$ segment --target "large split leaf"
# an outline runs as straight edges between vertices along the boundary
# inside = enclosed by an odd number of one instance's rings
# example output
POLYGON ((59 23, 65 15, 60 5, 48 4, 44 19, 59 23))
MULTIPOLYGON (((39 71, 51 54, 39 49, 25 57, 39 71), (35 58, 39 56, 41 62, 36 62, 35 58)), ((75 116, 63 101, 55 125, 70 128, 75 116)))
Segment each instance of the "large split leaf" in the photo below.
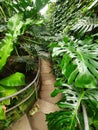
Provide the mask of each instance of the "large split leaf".
POLYGON ((62 94, 62 98, 57 104, 61 109, 62 110, 52 113, 46 115, 46 119, 48 122, 48 126, 49 130, 74 130, 78 129, 80 130, 80 128, 85 129, 83 121, 83 111, 81 111, 81 104, 84 104, 87 111, 87 114, 89 122, 89 128, 91 127, 90 125, 95 125, 97 129, 98 125, 97 126, 98 118, 98 89, 87 89, 85 92, 82 88, 79 92, 76 87, 75 89, 68 85, 63 83, 62 86, 65 89, 58 89, 54 90, 52 94, 50 95, 53 97, 58 96, 56 95, 60 93, 62 94))
POLYGON ((73 38, 72 38, 62 43, 58 43, 59 47, 54 47, 53 52, 53 57, 56 56, 62 56, 62 58, 60 66, 62 73, 68 80, 68 84, 72 84, 74 83, 76 87, 85 88, 95 88, 97 84, 98 74, 98 62, 97 64, 98 58, 98 44, 88 44, 84 42, 87 40, 83 41, 78 41, 73 38))
POLYGON ((88 17, 84 17, 83 19, 79 19, 77 23, 73 25, 72 30, 77 31, 79 32, 77 33, 82 32, 83 33, 92 31, 94 29, 97 27, 98 27, 98 18, 96 17, 92 18, 88 17))
POLYGON ((65 87, 65 89, 58 90, 60 89, 54 90, 54 93, 53 91, 52 96, 56 96, 58 93, 62 93, 62 98, 57 104, 61 109, 61 111, 58 111, 54 113, 51 113, 45 116, 48 118, 46 118, 48 121, 49 130, 66 130, 64 129, 69 130, 76 130, 79 119, 78 116, 78 112, 80 108, 80 105, 85 95, 85 92, 84 91, 80 93, 78 93, 73 90, 72 90, 71 86, 69 86, 65 84, 66 85, 63 84, 63 87, 65 87), (56 118, 53 118, 54 117, 56 118))

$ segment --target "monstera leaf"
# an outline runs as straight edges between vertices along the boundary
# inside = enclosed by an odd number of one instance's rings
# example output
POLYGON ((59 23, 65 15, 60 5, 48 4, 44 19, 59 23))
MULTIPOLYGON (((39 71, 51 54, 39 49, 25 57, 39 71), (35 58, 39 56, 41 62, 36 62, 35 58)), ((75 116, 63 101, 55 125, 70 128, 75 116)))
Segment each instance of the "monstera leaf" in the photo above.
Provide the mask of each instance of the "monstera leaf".
POLYGON ((88 121, 89 119, 89 128, 91 127, 90 125, 93 124, 97 127, 98 117, 98 89, 87 89, 85 92, 82 88, 80 91, 78 89, 63 83, 62 84, 62 88, 64 89, 56 89, 52 92, 51 96, 53 97, 58 96, 56 95, 60 93, 62 94, 62 98, 61 99, 57 104, 61 109, 62 110, 53 113, 47 114, 46 115, 46 119, 48 122, 48 126, 49 130, 74 130, 79 129, 86 130, 83 121, 83 111, 81 111, 81 104, 85 104, 85 105, 87 109, 88 121), (81 118, 80 116, 81 114, 81 118), (81 119, 82 117, 82 121, 81 119))
POLYGON ((69 86, 65 84, 63 84, 64 89, 58 89, 54 90, 54 92, 50 95, 53 97, 57 95, 58 93, 62 93, 62 98, 57 104, 61 109, 61 111, 58 111, 54 113, 47 114, 46 117, 48 118, 46 118, 48 121, 49 130, 66 130, 64 129, 69 130, 76 130, 76 129, 78 122, 79 119, 77 115, 78 115, 79 107, 80 109, 80 104, 84 97, 85 93, 86 92, 77 93, 76 91, 72 90, 71 86, 69 86), (52 117, 54 116, 55 118, 52 117))
POLYGON ((60 66, 62 73, 67 79, 68 84, 72 84, 74 83, 76 87, 85 88, 95 88, 97 84, 98 74, 98 56, 98 44, 90 44, 85 43, 85 41, 76 40, 72 37, 73 38, 67 38, 67 40, 64 40, 63 43, 58 43, 59 46, 58 47, 54 47, 53 52, 53 57, 56 56, 62 56, 62 58, 60 66))
POLYGON ((83 33, 92 31, 94 28, 98 27, 98 18, 96 17, 92 18, 88 17, 84 17, 83 19, 79 19, 77 23, 74 25, 73 24, 72 30, 77 31, 79 32, 77 33, 82 32, 83 33))

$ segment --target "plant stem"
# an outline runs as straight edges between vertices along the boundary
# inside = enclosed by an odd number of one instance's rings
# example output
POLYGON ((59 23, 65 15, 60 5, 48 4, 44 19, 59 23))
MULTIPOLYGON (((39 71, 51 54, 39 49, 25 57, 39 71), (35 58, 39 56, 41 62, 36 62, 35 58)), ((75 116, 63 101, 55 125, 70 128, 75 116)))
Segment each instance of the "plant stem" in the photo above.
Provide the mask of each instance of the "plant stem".
POLYGON ((77 118, 79 130, 83 130, 82 129, 79 119, 77 118))
POLYGON ((0 7, 2 17, 6 19, 6 16, 1 6, 0 7))
POLYGON ((82 107, 83 111, 84 122, 85 130, 89 130, 89 127, 88 118, 85 105, 82 103, 82 107))

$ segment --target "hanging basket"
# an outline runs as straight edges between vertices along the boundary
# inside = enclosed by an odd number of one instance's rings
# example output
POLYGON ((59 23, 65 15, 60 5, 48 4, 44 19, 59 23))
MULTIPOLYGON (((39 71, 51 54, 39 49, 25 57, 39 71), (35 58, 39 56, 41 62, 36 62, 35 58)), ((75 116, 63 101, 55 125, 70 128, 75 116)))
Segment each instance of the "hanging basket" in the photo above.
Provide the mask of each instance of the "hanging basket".
POLYGON ((22 89, 20 90, 16 93, 12 95, 2 98, 0 98, 0 102, 4 101, 8 99, 10 99, 13 103, 12 102, 9 108, 7 108, 5 115, 6 113, 6 120, 2 121, 0 121, 0 130, 4 130, 4 128, 8 127, 11 123, 19 119, 23 114, 28 112, 33 104, 34 104, 38 96, 36 95, 38 95, 38 91, 40 86, 40 65, 38 65, 37 73, 36 74, 35 79, 34 77, 32 82, 31 82, 26 86, 22 89))

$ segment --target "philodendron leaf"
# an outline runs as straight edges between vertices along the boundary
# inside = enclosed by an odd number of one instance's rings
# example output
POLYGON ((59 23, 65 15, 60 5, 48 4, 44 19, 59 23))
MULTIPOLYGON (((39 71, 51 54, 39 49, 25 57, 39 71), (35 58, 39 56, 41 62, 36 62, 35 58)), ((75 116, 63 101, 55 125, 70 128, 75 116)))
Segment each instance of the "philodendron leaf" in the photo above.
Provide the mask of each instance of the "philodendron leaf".
MULTIPOLYGON (((21 34, 21 29, 23 25, 24 24, 22 20, 23 18, 22 14, 17 14, 15 15, 9 19, 8 24, 8 28, 9 32, 15 40, 16 37, 17 39, 17 36, 21 34)), ((12 40, 13 40, 13 39, 12 38, 12 40)))
POLYGON ((5 120, 5 109, 4 111, 3 106, 4 105, 0 104, 0 120, 5 120))
POLYGON ((23 22, 20 20, 22 20, 22 16, 19 14, 17 14, 15 15, 9 19, 8 24, 8 32, 5 37, 2 41, 2 43, 0 49, 0 71, 6 63, 7 59, 10 55, 14 48, 14 42, 17 38, 18 35, 20 35, 22 26, 23 26, 23 22))
POLYGON ((63 88, 65 85, 66 89, 56 90, 51 94, 54 96, 61 92, 62 96, 61 100, 56 104, 61 108, 61 111, 56 111, 58 112, 48 114, 46 115, 46 119, 48 122, 48 129, 51 130, 76 130, 77 128, 78 122, 80 122, 80 119, 78 117, 79 112, 81 103, 85 96, 85 91, 80 91, 82 92, 78 93, 74 90, 73 90, 71 86, 66 86, 66 84, 64 85, 63 83, 63 88), (53 118, 54 117, 56 118, 53 118))
POLYGON ((25 81, 25 75, 21 73, 17 72, 13 74, 1 80, 0 79, 0 84, 6 87, 13 87, 18 86, 22 86, 26 84, 25 81))
POLYGON ((13 45, 12 40, 10 36, 6 36, 6 37, 2 42, 2 47, 0 49, 0 71, 6 63, 7 59, 10 55, 10 54, 13 50, 13 45))
POLYGON ((97 84, 98 76, 98 44, 93 44, 90 42, 89 44, 89 38, 88 40, 88 44, 86 44, 87 40, 81 41, 76 40, 73 38, 69 37, 69 40, 64 42, 66 42, 65 45, 63 40, 63 44, 59 43, 58 44, 58 48, 57 46, 53 48, 53 52, 52 56, 55 57, 60 56, 62 57, 61 62, 59 65, 62 73, 65 77, 67 79, 67 83, 70 85, 71 84, 75 84, 75 87, 84 88, 95 88, 97 84))

